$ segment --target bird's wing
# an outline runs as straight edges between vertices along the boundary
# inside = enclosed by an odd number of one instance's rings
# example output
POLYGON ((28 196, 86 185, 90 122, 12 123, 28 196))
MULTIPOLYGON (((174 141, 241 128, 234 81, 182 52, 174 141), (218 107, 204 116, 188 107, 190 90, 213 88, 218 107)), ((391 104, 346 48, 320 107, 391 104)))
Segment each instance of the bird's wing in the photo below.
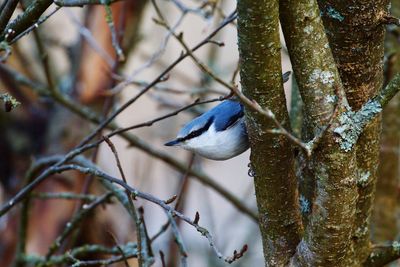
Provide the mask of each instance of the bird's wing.
POLYGON ((189 122, 182 128, 178 134, 178 139, 184 140, 187 139, 191 139, 188 137, 193 137, 197 136, 201 134, 209 128, 212 123, 214 123, 216 131, 222 131, 228 128, 237 122, 237 121, 244 116, 243 107, 239 102, 232 100, 225 100, 215 107, 189 122))
POLYGON ((214 124, 217 131, 221 131, 225 130, 236 123, 238 121, 244 116, 244 113, 242 104, 236 101, 232 100, 226 100, 211 110, 209 111, 210 115, 214 117, 214 124))
POLYGON ((178 134, 178 138, 183 138, 187 136, 192 132, 197 131, 195 132, 200 133, 203 131, 207 130, 211 124, 213 120, 212 116, 208 111, 200 116, 185 124, 182 128, 178 134))
POLYGON ((210 126, 213 122, 214 118, 212 116, 208 116, 200 120, 200 117, 194 120, 188 124, 184 126, 183 131, 182 129, 178 136, 178 140, 183 141, 191 139, 201 135, 202 134, 209 129, 210 126))

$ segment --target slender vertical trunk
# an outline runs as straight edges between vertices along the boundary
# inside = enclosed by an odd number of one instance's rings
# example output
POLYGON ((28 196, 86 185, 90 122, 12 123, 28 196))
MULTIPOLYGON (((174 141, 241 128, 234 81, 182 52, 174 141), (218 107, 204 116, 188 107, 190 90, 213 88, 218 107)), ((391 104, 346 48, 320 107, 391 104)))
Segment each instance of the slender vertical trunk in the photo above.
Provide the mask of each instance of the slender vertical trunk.
MULTIPOLYGON (((251 165, 254 172, 255 187, 259 214, 259 218, 263 244, 265 261, 267 266, 282 266, 286 264, 294 253, 296 246, 299 241, 299 232, 301 228, 301 222, 298 205, 297 184, 294 174, 294 160, 292 146, 284 136, 271 134, 267 131, 273 127, 271 121, 259 114, 246 110, 246 116, 251 148, 251 165)), ((247 97, 256 101, 263 107, 268 107, 285 127, 289 127, 289 120, 282 83, 282 75, 279 33, 278 0, 268 1, 238 0, 238 28, 239 48, 241 64, 241 82, 243 91, 247 97)))
POLYGON ((336 105, 338 114, 347 110, 347 101, 344 95, 339 74, 329 47, 317 2, 306 0, 280 0, 281 21, 288 49, 304 104, 305 109, 307 132, 317 137, 323 129, 330 124, 309 161, 309 167, 315 183, 315 196, 308 224, 303 238, 297 248, 297 252, 290 263, 295 266, 351 266, 351 238, 355 216, 357 192, 355 170, 355 153, 349 148, 347 152, 335 141, 336 137, 334 130, 340 123, 339 116, 334 115, 336 105))

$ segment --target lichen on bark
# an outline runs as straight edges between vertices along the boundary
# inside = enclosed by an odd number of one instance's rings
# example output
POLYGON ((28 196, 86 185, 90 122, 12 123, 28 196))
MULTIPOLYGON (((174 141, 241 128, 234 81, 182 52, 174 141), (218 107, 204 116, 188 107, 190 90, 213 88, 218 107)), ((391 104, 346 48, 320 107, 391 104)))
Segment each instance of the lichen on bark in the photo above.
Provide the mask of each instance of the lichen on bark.
POLYGON ((338 135, 333 130, 340 125, 339 116, 331 119, 337 105, 339 115, 349 110, 337 68, 330 49, 318 6, 317 1, 299 0, 280 0, 281 21, 286 42, 293 66, 294 71, 305 106, 305 110, 307 131, 316 135, 331 122, 331 127, 328 128, 308 164, 315 181, 315 197, 305 234, 297 248, 297 252, 290 263, 295 266, 349 266, 352 256, 352 245, 351 238, 355 216, 357 192, 357 177, 355 173, 355 153, 351 151, 347 152, 341 149, 339 144, 335 141, 338 135))
MULTIPOLYGON (((357 111, 383 87, 383 55, 385 27, 382 23, 382 18, 388 12, 389 0, 383 0, 371 1, 367 0, 347 1, 319 0, 320 9, 333 54, 336 61, 349 103, 353 111, 357 111), (339 20, 332 16, 329 10, 333 10, 344 18, 339 20)), ((362 172, 370 172, 370 181, 367 186, 358 188, 357 208, 353 239, 354 243, 354 264, 359 265, 367 258, 370 250, 369 223, 377 176, 377 166, 379 151, 380 126, 381 122, 380 115, 364 129, 356 142, 344 144, 347 148, 357 142, 356 147, 358 175, 362 172)))

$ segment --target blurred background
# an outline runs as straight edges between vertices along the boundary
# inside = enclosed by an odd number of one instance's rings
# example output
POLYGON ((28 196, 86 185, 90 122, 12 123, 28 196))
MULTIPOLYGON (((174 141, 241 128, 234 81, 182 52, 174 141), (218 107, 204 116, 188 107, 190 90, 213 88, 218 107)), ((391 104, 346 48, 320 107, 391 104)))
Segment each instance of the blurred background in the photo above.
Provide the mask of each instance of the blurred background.
MULTIPOLYGON (((44 23, 13 44, 11 52, 0 66, 0 93, 8 93, 22 104, 9 112, 0 111, 0 203, 4 203, 18 192, 30 179, 27 171, 42 157, 65 154, 77 145, 94 129, 95 125, 77 115, 71 105, 47 93, 54 88, 66 95, 80 107, 88 107, 105 117, 137 94, 186 50, 163 25, 152 1, 128 0, 114 2, 109 8, 101 5, 88 5, 84 7, 58 7, 53 3, 43 15, 50 15, 44 23)), ((238 199, 250 210, 257 212, 252 178, 249 174, 249 151, 228 161, 213 161, 201 158, 180 149, 162 146, 174 137, 183 124, 218 103, 194 107, 150 126, 130 131, 144 146, 130 144, 123 138, 116 136, 110 138, 117 150, 129 185, 163 200, 179 195, 180 201, 177 210, 193 219, 198 211, 200 215, 200 224, 212 234, 216 245, 224 255, 230 255, 247 243, 249 251, 232 266, 264 266, 259 228, 254 219, 239 210, 216 191, 168 164, 170 157, 190 168, 201 170, 238 199)), ((62 242, 56 242, 73 217, 88 200, 66 198, 58 193, 67 192, 77 194, 103 195, 104 189, 95 178, 76 172, 67 172, 52 176, 35 189, 29 204, 19 205, 0 218, 0 266, 11 266, 16 255, 32 255, 32 261, 46 255, 62 255, 73 248, 88 244, 101 244, 108 247, 136 242, 136 227, 130 216, 118 201, 101 205, 82 218, 74 230, 62 238, 62 242)), ((117 127, 127 127, 154 119, 191 103, 196 99, 210 99, 229 94, 228 90, 220 85, 211 77, 200 70, 190 58, 186 58, 169 72, 167 77, 142 96, 116 118, 117 127)), ((166 22, 177 33, 183 32, 182 38, 190 48, 203 40, 235 10, 235 0, 158 0, 156 3, 166 22)), ((239 85, 236 23, 229 23, 212 40, 223 42, 224 46, 208 43, 194 53, 216 75, 225 81, 239 85)), ((229 265, 216 256, 206 239, 193 227, 182 221, 177 221, 188 255, 189 266, 224 266, 229 265)), ((155 266, 162 266, 160 251, 165 254, 165 266, 180 266, 180 254, 170 227, 152 242, 152 251, 155 257, 155 266)), ((139 198, 135 202, 136 207, 142 207, 148 236, 153 237, 169 219, 159 206, 139 198)), ((103 144, 83 154, 107 173, 115 177, 121 178, 113 153, 108 145, 103 144)), ((13 18, 30 5, 32 1, 20 1, 13 18)), ((290 63, 283 48, 283 72, 290 70, 290 63)), ((289 107, 292 80, 285 84, 289 107)), ((99 254, 81 256, 86 260, 104 258, 99 254)), ((129 259, 130 266, 137 266, 137 259, 129 259)), ((38 175, 43 168, 38 168, 32 178, 38 175)), ((122 262, 111 266, 126 266, 122 262)), ((398 200, 398 190, 393 199, 398 200)), ((395 151, 398 158, 399 144, 395 151)), ((394 214, 399 214, 398 206, 394 214)))

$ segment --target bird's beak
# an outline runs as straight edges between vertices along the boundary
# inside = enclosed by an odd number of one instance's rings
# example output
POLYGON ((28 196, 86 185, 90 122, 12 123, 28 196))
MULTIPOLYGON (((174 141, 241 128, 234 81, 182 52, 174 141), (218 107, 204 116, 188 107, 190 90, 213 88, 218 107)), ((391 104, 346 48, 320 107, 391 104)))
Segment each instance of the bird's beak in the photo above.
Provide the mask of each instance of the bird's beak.
POLYGON ((179 144, 180 142, 177 140, 173 140, 164 144, 166 146, 174 146, 179 144))

